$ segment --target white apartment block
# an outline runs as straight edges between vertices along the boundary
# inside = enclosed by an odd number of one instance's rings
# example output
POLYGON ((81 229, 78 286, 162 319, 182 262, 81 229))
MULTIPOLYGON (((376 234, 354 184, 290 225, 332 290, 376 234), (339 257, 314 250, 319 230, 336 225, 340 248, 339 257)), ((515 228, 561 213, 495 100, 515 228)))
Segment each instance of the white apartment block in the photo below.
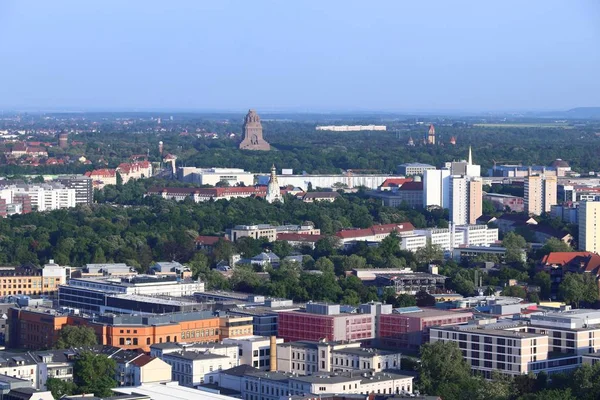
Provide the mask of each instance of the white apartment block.
POLYGON ((498 241, 498 228, 489 228, 485 225, 459 225, 454 227, 454 234, 450 228, 439 228, 415 229, 414 234, 401 237, 401 248, 404 250, 415 251, 426 246, 427 241, 431 241, 432 245, 439 246, 442 250, 447 251, 464 245, 469 246, 482 246, 486 247, 491 245, 498 241))
POLYGON ((527 332, 527 326, 518 324, 507 327, 500 324, 480 325, 471 324, 462 326, 442 327, 431 327, 430 332, 430 342, 434 343, 438 341, 457 343, 461 350, 465 359, 472 369, 482 373, 484 377, 489 378, 494 370, 509 375, 519 375, 531 372, 533 363, 546 360, 548 356, 548 335, 527 332))
MULTIPOLYGON (((251 337, 239 338, 226 338, 223 340, 223 344, 234 345, 239 349, 239 363, 252 366, 261 370, 270 370, 271 342, 271 338, 263 336, 249 336, 251 337)), ((281 338, 276 338, 276 344, 279 345, 285 341, 281 338)))
POLYGON ((401 241, 400 246, 402 250, 412 251, 416 251, 421 248, 425 247, 427 243, 427 236, 420 234, 415 233, 407 235, 401 235, 401 241))
POLYGON ((443 208, 448 208, 450 203, 449 197, 450 177, 450 169, 445 169, 437 170, 424 170, 423 177, 423 207, 435 206, 443 208))
POLYGON ((47 211, 64 208, 76 207, 76 190, 71 188, 67 188, 60 184, 55 183, 51 184, 19 185, 10 186, 6 188, 12 192, 10 199, 17 193, 20 193, 29 195, 31 199, 31 204, 32 210, 43 211, 47 211))
POLYGON ((337 343, 302 341, 281 344, 277 346, 277 370, 283 372, 294 373, 300 375, 312 375, 324 372, 367 371, 380 372, 387 369, 396 369, 400 368, 401 353, 360 347, 360 342, 349 343, 335 342, 337 343))
POLYGON ((489 246, 498 241, 499 236, 499 232, 498 228, 489 228, 485 225, 459 225, 454 227, 455 233, 455 246, 462 244, 469 246, 489 246))
POLYGON ((452 223, 459 225, 474 224, 478 218, 482 215, 482 182, 480 178, 475 178, 463 175, 453 175, 450 177, 449 192, 449 201, 450 219, 452 223))
POLYGON ((579 249, 583 251, 588 251, 600 254, 600 201, 586 201, 579 204, 579 249))
POLYGON ((225 355, 211 353, 210 350, 206 352, 194 351, 187 351, 168 353, 162 355, 162 360, 171 366, 172 370, 172 380, 179 382, 181 386, 195 387, 205 382, 205 375, 214 371, 219 371, 235 367, 239 365, 239 361, 236 347, 233 353, 225 355))
POLYGON ((216 186, 216 184, 222 181, 226 182, 231 186, 241 185, 248 186, 253 186, 255 178, 253 173, 237 168, 207 168, 185 167, 178 167, 178 179, 182 181, 189 182, 200 185, 207 185, 216 186))

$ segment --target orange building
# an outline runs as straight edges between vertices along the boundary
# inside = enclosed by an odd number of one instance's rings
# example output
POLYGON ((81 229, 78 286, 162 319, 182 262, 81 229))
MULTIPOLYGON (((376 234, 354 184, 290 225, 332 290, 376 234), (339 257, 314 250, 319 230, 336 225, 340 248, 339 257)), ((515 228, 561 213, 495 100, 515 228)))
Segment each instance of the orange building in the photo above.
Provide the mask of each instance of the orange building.
POLYGON ((60 313, 55 310, 46 308, 11 308, 9 312, 9 326, 8 339, 9 347, 16 348, 37 349, 52 348, 58 340, 60 330, 66 325, 87 326, 93 329, 96 333, 98 344, 107 345, 130 350, 141 350, 149 353, 151 344, 173 342, 218 342, 220 338, 220 318, 213 316, 211 311, 199 311, 154 315, 103 315, 94 317, 60 313))
POLYGON ((219 340, 222 340, 226 338, 238 338, 245 337, 253 335, 253 317, 249 316, 248 317, 236 316, 237 317, 230 316, 220 318, 220 327, 219 340))
POLYGON ((56 293, 59 285, 63 285, 66 283, 67 269, 56 264, 51 259, 50 264, 45 265, 44 268, 38 268, 32 265, 14 266, 0 266, 0 296, 3 297, 13 295, 52 295, 56 293))

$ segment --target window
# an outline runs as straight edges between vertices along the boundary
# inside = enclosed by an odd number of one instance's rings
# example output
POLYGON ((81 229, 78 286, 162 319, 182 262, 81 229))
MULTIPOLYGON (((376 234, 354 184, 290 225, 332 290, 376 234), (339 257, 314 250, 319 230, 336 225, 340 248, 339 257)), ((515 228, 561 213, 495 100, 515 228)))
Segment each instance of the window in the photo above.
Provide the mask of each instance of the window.
POLYGON ((124 338, 120 338, 119 340, 119 344, 122 345, 126 344, 125 343, 125 339, 124 338))
POLYGON ((134 338, 133 341, 133 345, 138 345, 138 338, 134 338))
POLYGON ((258 350, 254 350, 253 352, 253 356, 256 357, 260 356, 259 355, 259 354, 258 350))

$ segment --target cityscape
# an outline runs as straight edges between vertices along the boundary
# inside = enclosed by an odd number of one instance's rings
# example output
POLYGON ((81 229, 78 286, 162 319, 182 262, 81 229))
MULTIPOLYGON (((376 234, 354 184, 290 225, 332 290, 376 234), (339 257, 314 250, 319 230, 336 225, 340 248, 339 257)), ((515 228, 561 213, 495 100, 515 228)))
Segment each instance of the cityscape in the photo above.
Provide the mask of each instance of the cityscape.
MULTIPOLYGON (((31 50, 48 59, 43 82, 39 70, 7 63, 5 90, 0 106, 0 400, 108 399, 115 400, 205 399, 210 400, 483 400, 600 399, 600 114, 597 73, 570 60, 560 62, 529 43, 541 44, 541 35, 502 4, 431 11, 431 21, 445 21, 446 13, 458 19, 429 37, 411 39, 438 51, 440 69, 430 81, 420 79, 416 69, 428 67, 429 57, 381 54, 380 65, 336 53, 350 48, 342 34, 360 51, 399 50, 390 33, 409 35, 412 21, 429 7, 381 0, 372 3, 288 4, 260 1, 254 6, 185 1, 171 9, 158 2, 77 2, 59 0, 54 6, 8 2, 0 30, 31 25, 32 33, 19 33, 6 52, 29 60, 31 50), (464 13, 490 12, 490 24, 510 17, 516 33, 504 25, 481 35, 496 43, 498 59, 510 45, 542 57, 548 70, 542 73, 527 55, 521 69, 517 52, 487 65, 491 78, 496 66, 521 83, 522 91, 503 79, 473 88, 470 51, 478 40, 470 31, 482 26, 464 13), (393 80, 404 62, 419 83, 393 80), (368 34, 356 17, 378 17, 368 34), (145 69, 131 60, 154 51, 145 69), (230 67, 230 52, 238 52, 239 71, 230 67), (441 48, 456 38, 454 55, 441 48), (454 71, 457 84, 446 78, 444 67, 454 71), (60 56, 41 47, 69 50, 60 56), (556 68, 562 78, 545 80, 556 68), (258 35, 267 43, 261 47, 252 41, 258 35), (357 92, 338 87, 338 78, 357 92), (189 54, 193 47, 206 52, 201 56, 189 54), (94 30, 113 25, 111 34, 94 30)), ((568 41, 584 40, 588 49, 599 40, 600 7, 584 0, 547 8, 543 2, 515 6, 529 18, 544 9, 550 21, 576 20, 578 29, 557 32, 543 22, 537 25, 554 45, 573 55, 568 41)), ((597 45, 590 57, 600 63, 597 45)))

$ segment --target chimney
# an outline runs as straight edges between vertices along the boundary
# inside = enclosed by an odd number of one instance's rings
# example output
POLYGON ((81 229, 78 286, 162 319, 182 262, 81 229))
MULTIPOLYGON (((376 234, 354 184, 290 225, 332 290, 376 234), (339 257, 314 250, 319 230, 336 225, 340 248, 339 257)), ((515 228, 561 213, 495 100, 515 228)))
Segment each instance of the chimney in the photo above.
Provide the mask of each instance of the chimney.
POLYGON ((276 335, 275 337, 274 335, 270 337, 270 371, 277 371, 277 348, 276 335))

